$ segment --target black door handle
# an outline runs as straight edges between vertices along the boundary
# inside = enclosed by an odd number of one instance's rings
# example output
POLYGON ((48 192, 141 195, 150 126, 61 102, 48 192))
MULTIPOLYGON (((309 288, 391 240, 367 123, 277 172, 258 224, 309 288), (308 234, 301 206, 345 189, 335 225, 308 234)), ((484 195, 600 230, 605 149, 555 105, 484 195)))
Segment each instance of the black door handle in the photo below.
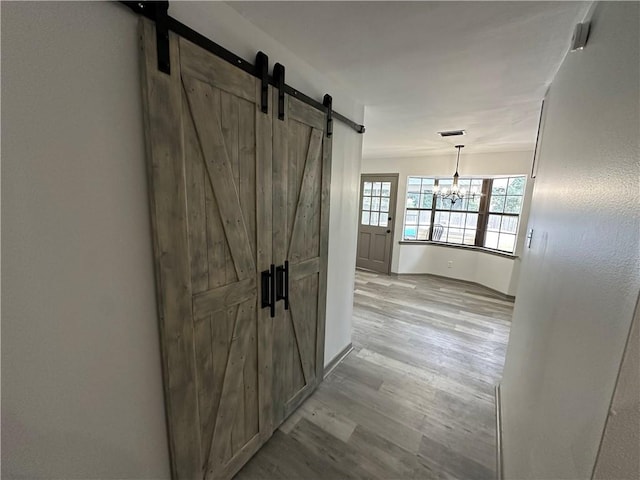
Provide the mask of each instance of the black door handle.
POLYGON ((391 231, 392 230, 388 229, 386 231, 387 235, 389 233, 391 233, 391 231))
POLYGON ((275 315, 276 291, 275 279, 276 277, 276 269, 274 264, 271 264, 270 269, 261 272, 261 308, 270 307, 270 317, 274 319, 275 315))
POLYGON ((285 261, 283 265, 276 267, 276 301, 284 300, 284 306, 285 310, 289 310, 289 262, 285 261))

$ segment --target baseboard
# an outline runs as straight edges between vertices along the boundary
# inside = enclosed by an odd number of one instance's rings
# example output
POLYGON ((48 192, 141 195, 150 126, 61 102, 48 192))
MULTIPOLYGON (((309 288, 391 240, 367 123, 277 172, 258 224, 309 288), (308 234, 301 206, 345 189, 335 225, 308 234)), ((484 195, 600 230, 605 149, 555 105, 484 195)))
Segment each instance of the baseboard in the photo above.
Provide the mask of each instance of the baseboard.
POLYGON ((505 293, 482 284, 477 282, 440 275, 428 273, 424 273, 422 274, 399 274, 402 275, 424 275, 444 279, 464 284, 475 285, 487 290, 492 293, 499 298, 509 301, 515 301, 516 296, 510 295, 505 293))
POLYGON ((324 373, 323 378, 326 378, 339 364, 353 349, 352 343, 349 343, 346 347, 335 356, 324 369, 324 373))
POLYGON ((502 443, 502 424, 501 401, 501 387, 499 383, 495 387, 495 398, 496 432, 496 476, 497 480, 503 480, 503 466, 502 443))

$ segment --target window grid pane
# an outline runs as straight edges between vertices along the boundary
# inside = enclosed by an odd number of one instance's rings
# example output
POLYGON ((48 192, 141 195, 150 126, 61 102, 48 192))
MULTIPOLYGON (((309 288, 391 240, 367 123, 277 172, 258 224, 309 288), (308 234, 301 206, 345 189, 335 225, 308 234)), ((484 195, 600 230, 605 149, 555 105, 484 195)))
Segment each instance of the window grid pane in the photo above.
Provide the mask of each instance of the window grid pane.
POLYGON ((526 184, 526 176, 493 179, 489 207, 490 213, 487 224, 487 230, 484 241, 484 246, 490 248, 511 253, 515 251, 519 218, 522 208, 526 184))
MULTIPOLYGON (((431 227, 435 230, 432 240, 447 243, 475 245, 478 228, 484 228, 486 225, 479 225, 479 213, 487 214, 486 232, 479 245, 492 249, 511 252, 515 250, 519 221, 526 185, 526 176, 494 178, 491 181, 491 187, 486 204, 486 210, 480 211, 480 195, 484 180, 480 178, 465 178, 459 180, 460 188, 468 192, 466 197, 452 204, 450 199, 434 198, 433 193, 436 179, 431 177, 409 177, 407 183, 404 240, 428 240, 431 233, 431 227), (433 212, 434 225, 430 225, 433 212), (469 197, 475 193, 474 198, 469 197)), ((452 178, 443 178, 437 180, 439 188, 443 189, 452 185, 452 178)), ((374 197, 382 194, 373 181, 370 192, 374 197)), ((372 198, 371 213, 389 211, 372 204, 376 201, 372 198)), ((380 215, 380 222, 384 221, 380 215)))

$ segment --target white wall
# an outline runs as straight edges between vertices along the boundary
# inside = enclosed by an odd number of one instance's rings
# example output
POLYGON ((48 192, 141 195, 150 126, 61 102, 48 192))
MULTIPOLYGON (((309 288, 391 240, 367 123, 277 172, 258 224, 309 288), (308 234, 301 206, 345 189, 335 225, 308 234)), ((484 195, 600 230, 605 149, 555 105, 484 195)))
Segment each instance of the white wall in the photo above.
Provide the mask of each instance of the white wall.
POLYGON ((602 2, 595 9, 589 42, 583 51, 569 53, 553 81, 545 107, 546 122, 541 144, 540 159, 529 222, 534 231, 532 248, 524 253, 520 279, 502 386, 504 466, 506 479, 588 479, 591 475, 640 287, 639 188, 639 67, 639 31, 640 3, 602 2))
MULTIPOLYGON (((452 148, 451 155, 433 155, 421 157, 399 158, 365 158, 362 163, 362 173, 399 173, 398 198, 394 223, 394 241, 391 270, 395 273, 426 273, 445 276, 479 283, 509 295, 515 295, 517 284, 519 265, 519 259, 501 257, 488 253, 427 244, 398 244, 402 237, 406 196, 407 176, 434 176, 451 177, 455 171, 456 151, 452 148), (447 267, 448 261, 453 261, 452 269, 447 267)), ((463 150, 461 155, 459 172, 462 177, 467 176, 485 177, 505 175, 527 175, 527 185, 519 229, 515 255, 520 256, 523 250, 529 209, 534 180, 529 178, 533 157, 533 151, 493 153, 468 153, 463 150)))
POLYGON ((145 167, 135 17, 114 4, 1 3, 2 12, 2 412, 2 478, 166 478, 170 477, 166 436, 145 167))
POLYGON ((640 434, 640 305, 637 305, 635 314, 614 394, 612 403, 594 473, 594 479, 604 480, 617 479, 635 479, 640 478, 640 460, 639 456, 640 434))
POLYGON ((517 275, 514 275, 514 264, 518 259, 511 258, 469 249, 454 248, 431 243, 429 244, 400 244, 399 263, 398 272, 409 274, 422 274, 426 273, 478 283, 504 294, 514 296, 516 291, 517 275), (451 267, 448 262, 452 262, 451 267))
MULTIPOLYGON (((144 153, 138 58, 137 17, 117 3, 2 3, 2 300, 2 477, 10 478, 166 478, 170 476, 165 426, 144 153)), ((356 234, 356 197, 362 137, 336 124, 334 142, 326 361, 350 342, 351 303, 356 234)), ((362 122, 363 108, 332 88, 332 84, 242 18, 226 5, 218 3, 194 4, 172 3, 172 13, 251 61, 259 48, 287 67, 288 82, 319 99, 327 91, 334 95, 335 109, 362 122)))

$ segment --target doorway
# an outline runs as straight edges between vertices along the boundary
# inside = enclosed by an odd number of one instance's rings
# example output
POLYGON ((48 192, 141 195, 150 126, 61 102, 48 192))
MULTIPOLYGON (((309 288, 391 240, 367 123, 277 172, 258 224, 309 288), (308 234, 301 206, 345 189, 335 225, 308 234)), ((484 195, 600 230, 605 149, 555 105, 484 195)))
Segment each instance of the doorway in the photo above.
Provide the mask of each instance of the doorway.
POLYGON ((386 274, 390 274, 392 253, 395 209, 396 205, 398 174, 367 174, 361 176, 357 254, 356 267, 386 274))

